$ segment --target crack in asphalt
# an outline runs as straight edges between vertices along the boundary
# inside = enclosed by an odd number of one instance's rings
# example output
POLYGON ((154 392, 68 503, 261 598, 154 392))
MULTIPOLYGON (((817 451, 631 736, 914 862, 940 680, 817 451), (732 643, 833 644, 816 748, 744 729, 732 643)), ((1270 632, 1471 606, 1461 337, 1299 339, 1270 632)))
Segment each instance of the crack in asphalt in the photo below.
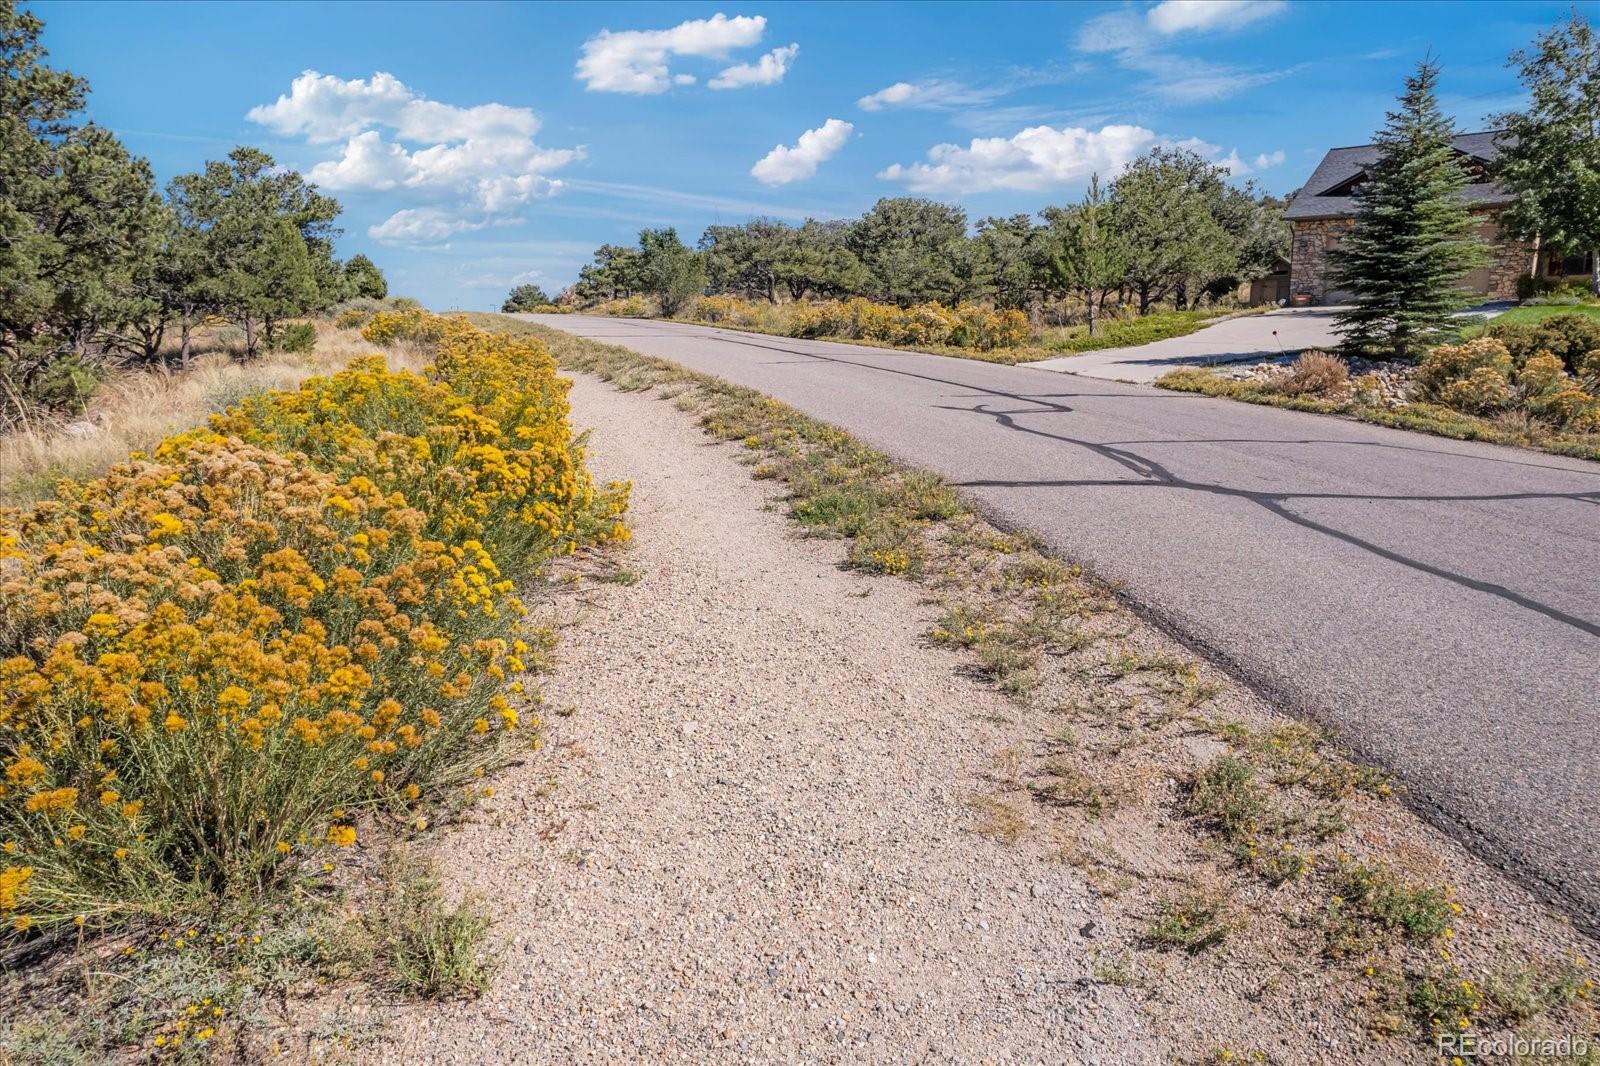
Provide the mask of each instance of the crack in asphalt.
MULTIPOLYGON (((1114 462, 1137 475, 1172 488, 1249 500, 1284 520, 1402 566, 1505 601, 1599 639, 1600 623, 1568 613, 1507 587, 1424 562, 1338 528, 1293 512, 1283 502, 1298 498, 1390 499, 1426 501, 1427 497, 1276 493, 1242 489, 1216 483, 1191 481, 1174 474, 1161 463, 1113 443, 1098 443, 1021 425, 1014 418, 1019 414, 1071 414, 1075 408, 1038 397, 906 370, 803 351, 702 331, 694 335, 715 341, 802 356, 804 360, 833 363, 965 389, 1026 404, 1042 405, 1043 409, 1014 412, 989 410, 987 403, 964 408, 940 405, 940 409, 977 413, 989 417, 1009 430, 1038 436, 1077 446, 1114 462)), ((969 481, 957 483, 963 487, 1078 486, 1126 486, 1129 482, 1066 481, 1054 482, 969 481)), ((1579 502, 1600 503, 1600 490, 1567 494, 1534 493, 1482 499, 1571 499, 1579 502)), ((1108 394, 1080 393, 1056 395, 1100 398, 1108 394)), ((1205 399, 1175 393, 1174 398, 1205 399)), ((1434 450, 1395 445, 1404 450, 1434 450)), ((1531 464, 1564 471, 1568 468, 1531 464)), ((1506 461, 1488 457, 1489 462, 1506 461)))

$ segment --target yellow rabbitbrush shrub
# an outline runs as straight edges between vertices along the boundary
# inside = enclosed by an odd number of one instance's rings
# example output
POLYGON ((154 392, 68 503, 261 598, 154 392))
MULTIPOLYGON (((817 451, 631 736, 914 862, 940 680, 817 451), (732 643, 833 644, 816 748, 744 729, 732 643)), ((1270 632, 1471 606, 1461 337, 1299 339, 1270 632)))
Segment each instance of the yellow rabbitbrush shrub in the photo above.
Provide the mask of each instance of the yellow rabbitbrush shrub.
POLYGON ((437 363, 424 375, 390 372, 374 357, 291 392, 257 396, 91 482, 63 485, 56 500, 0 518, 0 919, 15 929, 156 915, 219 896, 250 898, 273 884, 281 865, 303 847, 354 843, 353 811, 365 807, 407 811, 495 762, 520 716, 505 694, 520 692, 526 661, 513 582, 581 544, 624 538, 625 488, 595 491, 570 430, 565 383, 538 341, 481 333, 461 323, 410 313, 402 324, 376 316, 369 329, 381 336, 436 339, 437 363))
POLYGON ((1031 333, 1026 316, 1017 310, 996 311, 968 302, 951 309, 933 301, 904 308, 856 297, 845 301, 800 306, 791 316, 788 333, 793 336, 812 337, 833 336, 901 344, 962 347, 983 350, 1021 346, 1030 341, 1031 333))

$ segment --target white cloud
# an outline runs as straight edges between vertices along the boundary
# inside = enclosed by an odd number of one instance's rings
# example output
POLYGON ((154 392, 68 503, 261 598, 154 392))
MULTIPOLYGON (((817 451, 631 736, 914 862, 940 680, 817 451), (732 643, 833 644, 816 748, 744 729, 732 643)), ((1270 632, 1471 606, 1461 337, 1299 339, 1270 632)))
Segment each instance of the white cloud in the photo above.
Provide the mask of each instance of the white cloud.
MULTIPOLYGON (((1259 154, 1249 161, 1242 159, 1235 147, 1226 157, 1215 160, 1217 164, 1228 170, 1231 176, 1236 178, 1243 177, 1280 165, 1286 160, 1286 153, 1281 150, 1259 154)), ((1202 154, 1214 156, 1214 151, 1210 152, 1201 151, 1202 154)))
POLYGON ((867 111, 878 111, 891 106, 903 105, 918 97, 918 87, 908 82, 898 82, 881 90, 858 99, 857 104, 860 109, 867 111))
POLYGON ((835 118, 830 118, 820 127, 804 131, 793 146, 778 145, 751 168, 751 174, 765 184, 774 185, 786 184, 812 176, 820 164, 835 155, 848 140, 854 128, 852 124, 835 118))
MULTIPOLYGON (((758 45, 765 31, 766 19, 762 16, 727 16, 719 12, 708 19, 689 20, 666 30, 603 31, 584 42, 575 73, 588 90, 637 94, 660 94, 675 84, 693 84, 693 75, 671 73, 668 60, 675 55, 725 59, 732 50, 758 45)), ((716 79, 747 77, 740 72, 776 71, 766 80, 733 81, 717 89, 749 84, 768 84, 781 79, 796 46, 791 46, 787 56, 779 57, 780 49, 763 57, 758 66, 742 65, 726 69, 716 79)))
POLYGON ((1147 11, 1146 19, 1150 27, 1159 33, 1166 35, 1192 30, 1204 31, 1233 29, 1282 12, 1288 7, 1284 0, 1163 0, 1147 11))
POLYGON ((488 222, 467 220, 451 212, 433 208, 419 208, 399 210, 382 223, 369 228, 369 237, 391 243, 431 243, 443 240, 456 233, 484 228, 488 222))
POLYGON ((798 43, 774 49, 764 55, 754 64, 740 64, 726 68, 707 84, 710 89, 717 90, 776 84, 782 80, 799 49, 798 43))
POLYGON ((1080 52, 1110 54, 1122 67, 1140 74, 1149 93, 1183 104, 1220 100, 1286 76, 1290 70, 1251 71, 1178 54, 1161 49, 1162 38, 1186 31, 1227 30, 1276 14, 1287 6, 1278 0, 1204 0, 1192 5, 1190 0, 1167 0, 1142 12, 1129 8, 1107 12, 1085 21, 1075 40, 1080 52))
POLYGON ((582 148, 546 149, 533 140, 541 125, 532 110, 493 103, 461 108, 428 99, 387 73, 377 73, 369 80, 339 78, 309 70, 295 79, 288 94, 248 112, 248 118, 283 135, 300 136, 313 145, 345 142, 337 155, 314 164, 307 172, 308 179, 330 190, 406 191, 432 201, 427 207, 402 209, 368 232, 376 239, 412 241, 439 240, 461 230, 476 229, 534 199, 553 195, 562 185, 547 175, 584 156, 582 148))
POLYGON ((1149 129, 1132 125, 1108 125, 1096 131, 1075 127, 1034 126, 1009 137, 974 138, 967 147, 942 143, 929 150, 926 161, 904 166, 896 163, 878 174, 880 178, 905 184, 910 190, 921 193, 960 194, 1002 189, 1037 190, 1077 182, 1095 172, 1111 178, 1145 150, 1164 141, 1149 129))
POLYGON ((986 104, 1010 92, 1014 86, 1008 85, 980 88, 945 79, 926 79, 914 83, 901 81, 857 100, 857 106, 863 110, 873 112, 899 107, 926 110, 950 110, 986 104))

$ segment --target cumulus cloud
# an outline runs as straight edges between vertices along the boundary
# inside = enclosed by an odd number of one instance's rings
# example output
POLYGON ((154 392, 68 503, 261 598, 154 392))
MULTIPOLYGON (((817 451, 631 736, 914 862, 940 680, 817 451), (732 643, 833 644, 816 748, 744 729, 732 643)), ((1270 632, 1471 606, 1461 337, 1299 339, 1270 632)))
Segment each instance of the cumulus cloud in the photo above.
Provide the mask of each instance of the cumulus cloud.
POLYGON ((1203 31, 1233 29, 1282 12, 1287 8, 1286 0, 1163 0, 1146 12, 1147 24, 1158 33, 1168 35, 1193 30, 1203 31))
POLYGON ((933 146, 925 161, 905 166, 896 163, 879 173, 880 178, 901 183, 918 193, 963 194, 1000 189, 1037 190, 1077 182, 1094 173, 1109 177, 1118 173, 1131 161, 1156 143, 1165 143, 1154 131, 1135 125, 1107 125, 1098 130, 1070 127, 1034 126, 1009 137, 974 138, 967 147, 949 143, 933 146))
POLYGON ((831 117, 822 126, 803 132, 793 146, 778 145, 751 168, 751 175, 767 185, 783 185, 812 176, 820 164, 835 155, 848 140, 853 130, 853 124, 831 117))
POLYGON ((534 142, 541 123, 530 109, 492 103, 463 108, 430 100, 385 72, 368 79, 343 79, 309 70, 295 79, 288 94, 248 112, 247 118, 278 133, 303 138, 311 145, 343 144, 337 154, 310 167, 307 178, 330 190, 405 190, 434 202, 424 207, 403 209, 368 232, 379 240, 414 241, 441 240, 456 232, 480 228, 492 218, 559 190, 562 183, 546 175, 582 157, 582 148, 546 149, 534 142))
POLYGON ((764 55, 754 64, 740 64, 726 68, 707 84, 712 90, 721 90, 775 84, 782 80, 799 49, 798 43, 774 49, 764 55))
MULTIPOLYGON (((718 13, 707 19, 689 20, 665 30, 602 31, 584 42, 575 73, 588 90, 648 95, 663 93, 674 85, 694 84, 694 75, 672 72, 668 60, 677 55, 725 60, 732 51, 757 45, 764 35, 767 20, 762 16, 728 16, 718 13)), ((782 79, 799 48, 795 44, 772 50, 755 64, 739 64, 725 68, 710 84, 711 88, 724 89, 776 83, 782 79)))

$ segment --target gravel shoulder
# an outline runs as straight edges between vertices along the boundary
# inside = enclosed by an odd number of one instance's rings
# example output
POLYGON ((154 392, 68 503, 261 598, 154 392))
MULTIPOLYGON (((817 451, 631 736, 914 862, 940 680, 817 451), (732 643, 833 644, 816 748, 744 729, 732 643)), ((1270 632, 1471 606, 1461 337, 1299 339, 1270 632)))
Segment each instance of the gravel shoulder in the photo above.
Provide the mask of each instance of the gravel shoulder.
POLYGON ((580 378, 574 391, 575 424, 592 428, 590 463, 600 478, 633 478, 633 546, 623 564, 642 575, 639 584, 595 586, 544 690, 550 706, 578 708, 555 726, 550 755, 503 774, 494 797, 439 845, 452 883, 494 901, 504 959, 499 977, 482 1002, 417 1011, 391 1024, 386 1060, 452 1062, 470 1045, 487 1061, 792 1060, 864 1061, 1097 1058, 1104 1063, 1163 1060, 1123 989, 1092 984, 1081 928, 1096 918, 1097 901, 1071 868, 1044 858, 1041 845, 1010 846, 973 832, 969 800, 994 754, 1018 734, 1036 732, 1001 693, 962 675, 961 655, 925 646, 919 635, 933 617, 914 585, 844 572, 837 543, 798 540, 771 502, 774 494, 670 405, 580 378))
MULTIPOLYGON (((1108 813, 1092 817, 1039 802, 1027 779, 1068 728, 1060 705, 1010 699, 976 674, 970 656, 924 639, 938 612, 915 583, 845 571, 839 542, 801 539, 783 513, 780 485, 751 478, 744 448, 713 443, 689 416, 652 393, 626 393, 579 374, 573 393, 575 426, 592 428, 590 463, 598 477, 633 479, 632 544, 609 581, 579 580, 549 609, 566 628, 554 672, 543 679, 550 741, 541 753, 497 776, 494 794, 432 844, 450 890, 478 894, 494 907, 498 975, 479 1001, 437 1005, 355 1004, 386 1021, 380 1042, 360 1049, 363 1062, 479 1062, 712 1061, 741 1062, 1092 1062, 1101 1064, 1234 1061, 1381 1063, 1435 1061, 1424 1043, 1367 1030, 1370 993, 1306 954, 1319 916, 1303 890, 1240 877, 1231 858, 1208 849, 1174 815, 1185 777, 1224 748, 1195 732, 1134 742, 1145 755, 1104 763, 1108 813), (1198 891, 1227 899, 1228 944, 1204 954, 1151 950, 1146 932, 1166 901, 1198 891)), ((1355 842, 1459 887, 1463 939, 1506 943, 1554 959, 1581 943, 1561 919, 1393 803, 1354 802, 1355 842)), ((1201 678, 1218 689, 1209 713, 1257 727, 1284 721, 1247 691, 1206 667, 1201 678)), ((1184 650, 1128 615, 1124 648, 1151 658, 1184 650)))

